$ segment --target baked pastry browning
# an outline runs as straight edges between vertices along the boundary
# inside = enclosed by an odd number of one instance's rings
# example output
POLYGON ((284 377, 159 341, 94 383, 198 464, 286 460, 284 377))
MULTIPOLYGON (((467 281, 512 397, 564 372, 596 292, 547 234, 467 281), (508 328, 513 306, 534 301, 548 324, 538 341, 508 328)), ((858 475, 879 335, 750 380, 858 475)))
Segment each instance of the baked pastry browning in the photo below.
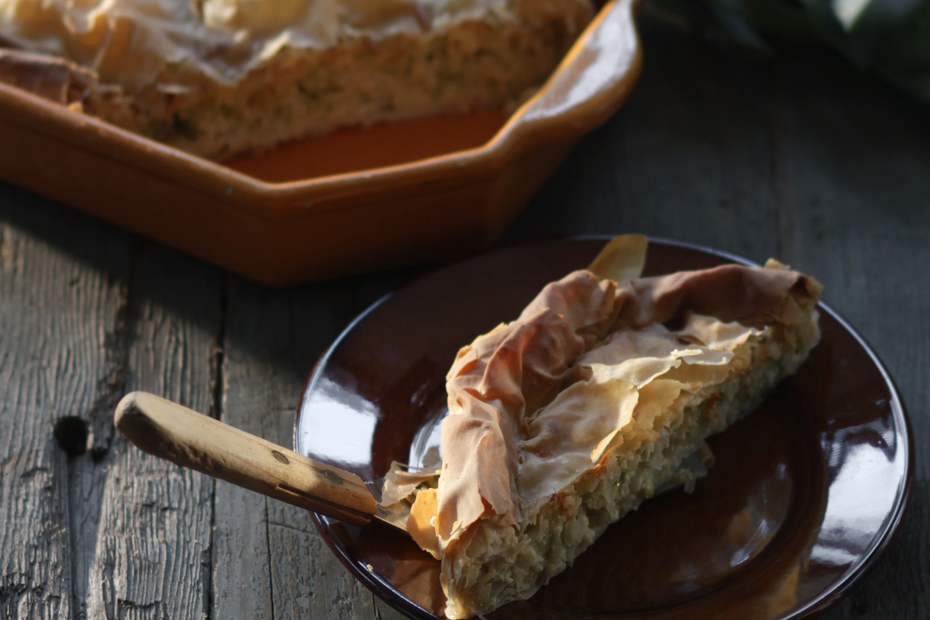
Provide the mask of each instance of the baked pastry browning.
POLYGON ((79 105, 84 111, 125 128, 200 155, 219 158, 247 150, 262 150, 289 139, 327 133, 337 128, 499 107, 518 100, 545 80, 594 13, 591 0, 89 0, 82 2, 49 2, 45 0, 0 0, 0 47, 16 48, 2 54, 37 53, 49 58, 49 72, 63 80, 61 61, 89 72, 93 79, 66 103, 79 105))
POLYGON ((437 489, 425 488, 416 494, 407 528, 420 545, 442 561, 441 574, 449 618, 466 618, 530 596, 589 546, 608 526, 664 486, 692 482, 695 475, 682 464, 694 455, 710 458, 705 440, 754 407, 771 387, 796 370, 819 339, 816 306, 822 288, 816 280, 771 261, 764 269, 729 264, 713 269, 616 282, 605 275, 629 273, 628 265, 642 265, 646 242, 640 237, 621 237, 588 270, 577 271, 547 286, 515 321, 497 327, 460 351, 447 377, 449 413, 442 426, 442 468, 437 489))

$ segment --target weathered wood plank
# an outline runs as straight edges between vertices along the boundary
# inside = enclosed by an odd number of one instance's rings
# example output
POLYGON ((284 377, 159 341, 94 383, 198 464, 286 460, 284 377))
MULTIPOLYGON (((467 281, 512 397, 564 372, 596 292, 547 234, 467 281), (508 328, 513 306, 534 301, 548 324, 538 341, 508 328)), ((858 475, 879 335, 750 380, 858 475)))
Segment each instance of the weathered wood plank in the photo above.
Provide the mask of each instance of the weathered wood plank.
POLYGON ((644 72, 627 102, 604 126, 584 138, 505 234, 504 241, 544 236, 635 232, 703 244, 763 261, 777 253, 778 211, 772 181, 772 148, 769 129, 767 64, 748 62, 745 57, 703 45, 698 38, 647 21, 641 26, 644 49, 644 72))
POLYGON ((69 471, 81 457, 68 458, 52 436, 56 421, 74 416, 73 436, 63 438, 76 453, 87 448, 86 423, 92 423, 93 412, 107 396, 109 383, 116 372, 112 333, 125 298, 118 276, 128 266, 130 253, 129 235, 4 184, 0 184, 0 618, 63 619, 72 616, 72 578, 69 527, 69 471))
MULTIPOLYGON (((223 421, 286 446, 292 446, 294 418, 306 377, 321 352, 328 346, 352 317, 380 296, 392 284, 390 275, 283 291, 272 291, 232 278, 228 307, 224 371, 226 386, 223 421)), ((349 618, 373 616, 373 596, 350 575, 322 542, 305 511, 218 482, 216 498, 215 617, 318 618, 349 618)), ((396 612, 386 610, 385 617, 393 617, 396 612)))
MULTIPOLYGON (((74 525, 90 523, 75 546, 76 574, 75 592, 80 612, 91 618, 200 618, 209 608, 214 479, 142 453, 117 434, 105 456, 82 461, 80 475, 72 485, 74 525)), ((215 407, 214 366, 222 328, 223 275, 220 270, 157 245, 147 242, 139 252, 129 289, 129 331, 124 392, 137 389, 153 392, 207 414, 215 407)), ((112 406, 106 414, 112 419, 112 406)))

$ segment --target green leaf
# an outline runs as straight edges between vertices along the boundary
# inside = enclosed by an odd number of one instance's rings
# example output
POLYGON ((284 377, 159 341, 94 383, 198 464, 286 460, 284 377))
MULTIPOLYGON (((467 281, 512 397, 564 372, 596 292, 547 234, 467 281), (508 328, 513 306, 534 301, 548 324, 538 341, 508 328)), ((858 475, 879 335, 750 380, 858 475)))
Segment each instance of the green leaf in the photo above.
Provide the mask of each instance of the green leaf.
POLYGON ((924 0, 832 0, 832 10, 838 20, 844 27, 847 32, 851 32, 899 25, 905 22, 922 4, 924 0))
POLYGON ((772 51, 771 43, 781 40, 826 44, 835 47, 861 69, 870 70, 922 101, 930 102, 930 0, 691 0, 650 0, 656 5, 679 14, 703 26, 714 25, 735 43, 758 50, 772 51))

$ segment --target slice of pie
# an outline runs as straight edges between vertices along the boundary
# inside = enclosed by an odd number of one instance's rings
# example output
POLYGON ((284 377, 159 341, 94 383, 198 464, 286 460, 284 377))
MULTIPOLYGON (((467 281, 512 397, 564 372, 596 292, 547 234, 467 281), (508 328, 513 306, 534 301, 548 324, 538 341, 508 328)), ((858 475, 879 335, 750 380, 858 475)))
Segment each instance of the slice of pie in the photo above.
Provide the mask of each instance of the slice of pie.
POLYGON ((764 269, 733 265, 650 278, 636 278, 644 262, 646 245, 643 237, 616 237, 590 267, 548 285, 514 322, 501 325, 460 350, 447 378, 449 413, 441 428, 442 467, 437 489, 422 484, 416 494, 407 528, 419 545, 441 560, 442 585, 447 597, 446 616, 455 619, 488 612, 510 601, 525 599, 566 567, 612 523, 666 485, 693 482, 694 474, 683 464, 697 454, 707 461, 710 454, 704 441, 753 408, 774 384, 796 370, 819 339, 816 306, 822 287, 817 281, 771 260, 764 269))

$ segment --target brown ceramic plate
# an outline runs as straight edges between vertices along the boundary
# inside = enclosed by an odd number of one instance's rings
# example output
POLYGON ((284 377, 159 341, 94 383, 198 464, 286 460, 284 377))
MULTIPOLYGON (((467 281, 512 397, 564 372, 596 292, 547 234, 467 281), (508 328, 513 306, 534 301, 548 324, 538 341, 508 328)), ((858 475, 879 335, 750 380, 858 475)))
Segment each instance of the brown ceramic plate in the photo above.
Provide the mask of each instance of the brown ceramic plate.
POLYGON ((492 244, 581 136, 611 117, 630 92, 641 70, 641 50, 634 24, 634 0, 609 0, 604 5, 536 95, 509 116, 497 111, 339 132, 323 138, 292 143, 255 158, 241 157, 221 164, 182 152, 80 113, 16 87, 0 83, 0 177, 269 285, 288 285, 402 265, 463 256, 492 244))
MULTIPOLYGON (((913 446, 904 407, 886 370, 861 338, 830 308, 821 304, 822 341, 796 375, 779 386, 757 410, 709 441, 718 461, 690 496, 679 490, 647 502, 614 525, 568 569, 527 601, 507 605, 489 616, 500 618, 665 618, 756 620, 814 617, 832 605, 876 562, 900 523, 910 489, 913 446)), ((504 249, 433 271, 380 301, 354 322, 318 363, 304 395, 295 430, 295 451, 352 470, 366 479, 383 475, 392 460, 417 463, 438 440, 438 421, 446 413, 444 375, 458 349, 502 321, 513 319, 545 284, 589 263, 605 242, 602 238, 542 242, 504 249)), ((378 525, 355 528, 313 515, 322 536, 350 570, 371 589, 410 618, 441 617, 444 599, 439 583, 439 564, 403 536, 378 525)), ((648 250, 647 276, 744 260, 700 247, 653 239, 648 250)))

